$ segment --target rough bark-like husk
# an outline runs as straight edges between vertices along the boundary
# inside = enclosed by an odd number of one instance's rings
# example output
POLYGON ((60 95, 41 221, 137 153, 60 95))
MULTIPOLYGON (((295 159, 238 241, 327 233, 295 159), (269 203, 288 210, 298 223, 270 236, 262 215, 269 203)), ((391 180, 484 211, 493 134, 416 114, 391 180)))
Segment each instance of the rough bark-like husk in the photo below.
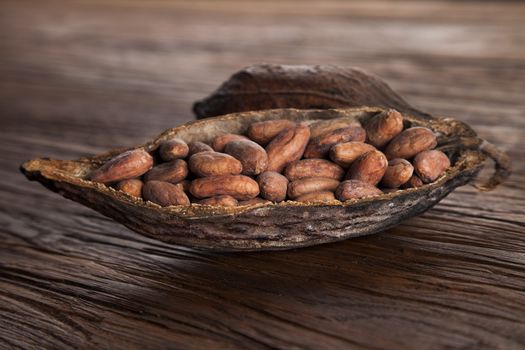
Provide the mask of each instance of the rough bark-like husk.
MULTIPOLYGON (((454 159, 454 165, 435 182, 416 189, 408 189, 364 199, 318 204, 307 204, 288 201, 280 204, 265 204, 237 207, 214 207, 199 205, 162 207, 115 190, 102 184, 84 180, 85 174, 124 150, 120 149, 92 157, 69 161, 42 159, 35 159, 23 164, 20 169, 29 179, 39 181, 50 189, 68 198, 86 205, 140 233, 166 242, 219 251, 273 250, 294 248, 336 241, 377 232, 396 225, 403 220, 421 213, 430 208, 454 189, 472 180, 481 168, 486 157, 480 149, 481 141, 467 125, 452 119, 437 119, 405 115, 405 119, 414 126, 426 126, 440 134, 440 146, 454 159)), ((271 119, 289 119, 299 121, 339 118, 357 119, 363 121, 383 110, 379 108, 364 107, 360 108, 333 110, 306 110, 286 109, 239 113, 189 123, 166 131, 153 141, 143 146, 149 151, 154 151, 162 140, 173 137, 179 137, 187 142, 194 141, 210 142, 214 136, 225 133, 243 133, 252 122, 271 119)))
POLYGON ((417 116, 428 117, 429 115, 418 110, 409 105, 402 97, 397 94, 380 78, 357 68, 341 67, 330 65, 292 65, 256 64, 245 68, 235 73, 208 97, 194 104, 193 110, 198 119, 240 112, 282 108, 315 109, 329 109, 368 106, 374 106, 397 109, 402 112, 417 116))

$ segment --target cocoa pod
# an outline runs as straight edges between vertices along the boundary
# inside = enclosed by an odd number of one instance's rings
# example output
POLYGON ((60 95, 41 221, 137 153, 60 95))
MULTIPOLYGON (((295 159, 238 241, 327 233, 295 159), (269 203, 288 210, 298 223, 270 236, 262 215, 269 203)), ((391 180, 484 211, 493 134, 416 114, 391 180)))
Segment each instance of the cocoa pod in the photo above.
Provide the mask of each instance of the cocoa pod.
POLYGON ((366 197, 371 196, 378 195, 383 193, 381 190, 374 186, 369 183, 359 180, 352 180, 342 181, 336 190, 335 194, 337 199, 341 201, 345 201, 351 199, 366 197))
POLYGON ((219 195, 217 196, 216 196, 200 200, 197 202, 198 204, 214 206, 230 207, 237 206, 238 202, 235 198, 229 195, 219 195))
POLYGON ((223 152, 224 149, 226 145, 230 142, 240 140, 248 140, 250 139, 245 136, 236 134, 223 134, 225 135, 220 135, 214 138, 212 145, 213 150, 217 152, 223 152))
POLYGON ((395 137, 385 148, 385 154, 388 159, 400 158, 409 159, 421 152, 427 150, 434 148, 437 144, 437 140, 435 135, 430 129, 422 127, 414 127, 405 130, 395 137))
POLYGON ((87 178, 92 181, 107 184, 138 177, 147 172, 153 166, 153 159, 149 153, 142 149, 134 149, 120 154, 110 160, 100 167, 89 174, 87 178))
POLYGON ((347 174, 345 179, 349 179, 360 180, 368 183, 372 185, 377 185, 385 173, 388 166, 388 161, 384 154, 378 150, 374 150, 363 155, 353 162, 347 174))
POLYGON ((271 120, 253 123, 248 127, 247 134, 248 137, 259 144, 265 146, 281 132, 286 129, 295 127, 296 123, 292 121, 284 119, 277 120, 271 120))
POLYGON ((311 139, 304 152, 304 158, 321 158, 326 157, 332 146, 340 143, 352 141, 360 142, 364 142, 366 138, 366 134, 365 129, 358 125, 351 126, 334 130, 311 139))
POLYGON ((181 188, 181 187, 171 183, 162 181, 148 181, 143 185, 142 193, 144 200, 150 201, 157 204, 161 206, 182 205, 190 205, 190 201, 188 197, 181 188))
POLYGON ((280 202, 286 199, 288 180, 286 177, 276 172, 266 171, 261 174, 257 177, 257 181, 259 186, 261 197, 268 200, 275 202, 280 202))
POLYGON ((335 201, 335 196, 333 192, 329 191, 320 191, 318 192, 312 192, 304 194, 296 198, 295 201, 300 202, 310 203, 319 202, 326 202, 335 201))
POLYGON ((188 143, 189 153, 188 151, 188 156, 191 156, 197 153, 208 151, 214 151, 213 148, 205 143, 197 141, 196 142, 192 142, 188 143))
POLYGON ((185 158, 188 155, 189 149, 188 145, 182 140, 178 138, 173 138, 168 140, 162 141, 159 146, 159 154, 162 160, 167 161, 172 161, 172 160, 185 158))
POLYGON ((382 185, 389 188, 397 188, 409 181, 413 174, 414 168, 407 160, 399 158, 389 160, 388 166, 384 175, 381 181, 382 185))
POLYGON ((326 159, 302 159, 289 164, 285 169, 284 174, 289 181, 293 181, 298 179, 312 177, 319 177, 330 178, 338 180, 341 180, 344 175, 344 170, 338 165, 326 159))
POLYGON ((135 197, 141 198, 143 183, 140 179, 126 179, 128 180, 123 180, 117 183, 115 186, 116 189, 135 197))
POLYGON ((205 152, 200 152, 191 156, 189 159, 189 167, 191 172, 197 176, 201 177, 227 175, 236 175, 242 173, 242 166, 241 162, 230 155, 213 151, 207 151, 205 152))
POLYGON ((151 181, 163 181, 172 183, 176 183, 181 181, 187 177, 188 173, 188 165, 184 160, 180 159, 175 160, 170 162, 160 164, 154 167, 150 170, 144 175, 144 179, 146 182, 151 181))
POLYGON ((429 183, 435 181, 439 177, 444 174, 451 164, 449 159, 446 154, 438 150, 430 150, 428 151, 424 151, 418 154, 414 158, 413 163, 415 172, 424 183, 429 183))
POLYGON ((424 185, 423 181, 416 175, 414 173, 411 177, 405 184, 401 185, 402 190, 403 189, 410 188, 417 188, 422 186, 424 185))
POLYGON ((332 160, 337 164, 344 168, 348 168, 356 159, 365 154, 371 151, 376 150, 375 147, 369 144, 361 142, 345 142, 333 146, 330 150, 329 155, 332 160))
POLYGON ((288 188, 287 195, 292 199, 297 198, 305 194, 313 192, 326 191, 335 191, 338 186, 340 182, 332 178, 311 177, 309 178, 304 178, 293 181, 289 183, 288 188))
POLYGON ((190 188, 190 193, 197 198, 207 198, 222 195, 229 195, 238 200, 246 200, 256 197, 259 193, 259 187, 256 181, 249 177, 242 175, 224 175, 220 176, 214 176, 199 178, 192 181, 190 188))
POLYGON ((263 204, 267 204, 271 203, 271 201, 258 197, 248 200, 238 201, 238 206, 253 205, 263 204))
POLYGON ((263 148, 258 144, 250 140, 239 140, 235 141, 229 142, 224 149, 224 152, 232 156, 241 162, 242 166, 242 175, 257 175, 265 171, 268 165, 268 157, 264 148, 263 148))
POLYGON ((392 109, 379 113, 379 114, 371 118, 369 122, 365 126, 368 142, 377 148, 381 148, 396 136, 403 131, 403 117, 399 112, 393 109, 392 109))
POLYGON ((267 145, 266 149, 268 157, 268 166, 266 170, 280 172, 289 164, 301 158, 303 154, 310 137, 310 132, 308 126, 300 124, 294 128, 285 129, 280 133, 267 145))

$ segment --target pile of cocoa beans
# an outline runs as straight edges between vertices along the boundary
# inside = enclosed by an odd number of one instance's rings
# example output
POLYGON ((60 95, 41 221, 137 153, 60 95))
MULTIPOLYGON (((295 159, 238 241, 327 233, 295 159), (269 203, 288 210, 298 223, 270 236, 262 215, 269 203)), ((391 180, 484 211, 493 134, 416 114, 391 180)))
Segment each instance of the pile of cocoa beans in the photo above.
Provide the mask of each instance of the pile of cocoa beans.
POLYGON ((163 140, 153 155, 142 149, 135 149, 122 153, 88 175, 89 180, 112 186, 116 189, 162 206, 200 204, 216 206, 232 206, 285 201, 310 202, 345 201, 351 199, 372 196, 399 189, 418 187, 436 180, 450 167, 450 161, 446 154, 438 150, 433 150, 437 144, 436 136, 430 129, 422 127, 412 127, 404 129, 403 115, 392 109, 373 116, 364 126, 355 121, 331 120, 298 123, 288 120, 269 120, 251 124, 244 135, 226 134, 215 137, 210 145, 200 142, 187 143, 177 138, 163 140))

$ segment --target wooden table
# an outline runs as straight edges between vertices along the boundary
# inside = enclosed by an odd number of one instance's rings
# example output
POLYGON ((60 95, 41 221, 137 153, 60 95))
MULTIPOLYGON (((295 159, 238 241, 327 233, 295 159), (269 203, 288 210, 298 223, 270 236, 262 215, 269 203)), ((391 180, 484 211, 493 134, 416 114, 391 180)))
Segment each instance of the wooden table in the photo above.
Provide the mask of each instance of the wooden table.
POLYGON ((403 349, 523 349, 525 345, 525 48, 525 5, 518 2, 338 2, 300 3, 293 1, 258 2, 86 1, 41 1, 11 0, 0 4, 0 175, 0 348, 69 348, 102 349, 164 348, 403 349), (473 125, 480 135, 512 154, 515 172, 507 183, 491 193, 481 193, 468 186, 459 189, 427 213, 381 234, 313 248, 274 253, 212 254, 164 244, 140 236, 89 209, 65 199, 24 178, 16 169, 22 161, 35 157, 75 158, 113 148, 141 143, 168 128, 192 119, 191 103, 212 91, 230 74, 248 64, 260 62, 357 65, 384 78, 416 107, 434 114, 456 117, 473 125))

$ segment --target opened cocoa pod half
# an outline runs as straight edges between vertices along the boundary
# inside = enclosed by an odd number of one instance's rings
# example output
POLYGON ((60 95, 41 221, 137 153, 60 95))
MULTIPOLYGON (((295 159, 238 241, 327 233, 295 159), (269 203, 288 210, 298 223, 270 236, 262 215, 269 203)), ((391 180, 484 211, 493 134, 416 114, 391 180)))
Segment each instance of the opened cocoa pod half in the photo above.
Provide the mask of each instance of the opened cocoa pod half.
MULTIPOLYGON (((405 130, 423 128, 436 137, 436 144, 417 142, 419 152, 431 147, 443 153, 434 152, 415 157, 417 176, 424 176, 424 184, 405 189, 381 191, 379 177, 374 170, 373 182, 358 176, 361 169, 370 170, 376 154, 381 155, 381 173, 386 172, 388 163, 382 154, 385 148, 368 150, 345 168, 330 162, 330 152, 323 151, 324 161, 313 158, 301 160, 309 141, 310 125, 326 134, 333 124, 339 131, 341 125, 363 125, 390 108, 363 107, 358 108, 317 110, 279 109, 237 113, 188 123, 166 131, 150 142, 125 150, 120 149, 77 160, 34 159, 23 164, 20 169, 29 179, 38 181, 51 190, 94 209, 139 233, 165 242, 219 251, 276 250, 315 245, 378 232, 429 209, 457 187, 472 181, 483 165, 488 155, 496 160, 497 170, 489 185, 493 187, 508 175, 508 158, 489 144, 478 138, 475 132, 465 124, 451 118, 441 119, 402 112, 405 130), (239 152, 239 138, 232 137, 233 146, 224 146, 233 156, 204 149, 202 153, 191 152, 194 145, 211 145, 221 135, 248 135, 251 124, 279 119, 286 129, 278 131, 272 141, 265 139, 268 162, 257 163, 257 171, 242 172, 244 166, 254 167, 248 160, 256 160, 253 154, 263 154, 263 149, 252 145, 251 152, 239 152), (161 163, 159 155, 161 145, 174 145, 176 140, 177 146, 187 144, 189 150, 177 154, 187 153, 186 158, 161 163), (124 190, 122 181, 134 178, 145 182, 143 187, 139 181, 133 191, 124 190), (443 167, 442 157, 450 159, 450 166, 443 167), (437 172, 428 172, 434 164, 440 165, 437 172), (305 180, 304 174, 317 179, 305 180), (325 167, 313 170, 317 163, 325 167), (344 180, 344 171, 350 179, 344 180), (154 180, 148 178, 155 174, 154 180)), ((404 147, 421 134, 409 135, 400 133, 390 141, 404 147)), ((393 186, 401 185, 406 179, 393 186)))

